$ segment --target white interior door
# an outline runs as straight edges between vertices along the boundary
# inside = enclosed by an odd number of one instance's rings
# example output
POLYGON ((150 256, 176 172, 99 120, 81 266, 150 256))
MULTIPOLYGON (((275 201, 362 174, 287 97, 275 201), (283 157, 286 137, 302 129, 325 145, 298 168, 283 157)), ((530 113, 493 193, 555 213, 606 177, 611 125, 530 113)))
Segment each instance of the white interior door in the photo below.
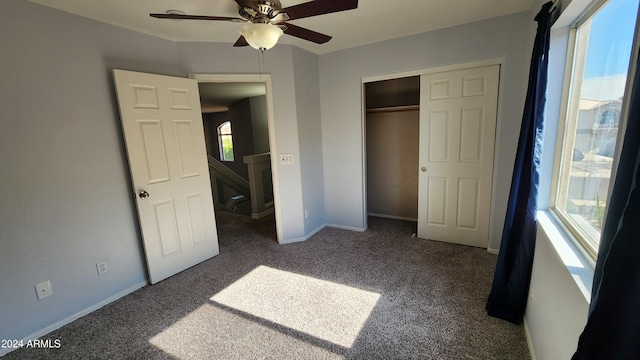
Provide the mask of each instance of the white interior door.
POLYGON ((214 256, 219 253, 216 224, 208 168, 198 88, 196 80, 118 70, 113 70, 126 146, 150 279, 153 284, 214 256))
POLYGON ((500 65, 487 66, 425 75, 421 75, 419 175, 418 237, 487 248, 489 233, 494 148, 500 65))

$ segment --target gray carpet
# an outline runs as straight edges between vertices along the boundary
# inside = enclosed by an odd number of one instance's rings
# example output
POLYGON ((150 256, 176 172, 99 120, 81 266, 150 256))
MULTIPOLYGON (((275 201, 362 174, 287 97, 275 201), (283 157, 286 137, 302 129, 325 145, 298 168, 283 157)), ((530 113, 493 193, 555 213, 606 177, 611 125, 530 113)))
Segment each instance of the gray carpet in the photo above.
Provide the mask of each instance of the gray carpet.
POLYGON ((256 221, 220 212, 218 219, 220 255, 157 284, 139 290, 47 335, 45 339, 60 339, 60 349, 19 349, 7 355, 5 359, 529 359, 523 327, 486 316, 484 307, 497 257, 480 249, 412 238, 416 223, 371 217, 368 230, 362 233, 326 228, 306 242, 287 245, 277 245, 272 219, 256 221))

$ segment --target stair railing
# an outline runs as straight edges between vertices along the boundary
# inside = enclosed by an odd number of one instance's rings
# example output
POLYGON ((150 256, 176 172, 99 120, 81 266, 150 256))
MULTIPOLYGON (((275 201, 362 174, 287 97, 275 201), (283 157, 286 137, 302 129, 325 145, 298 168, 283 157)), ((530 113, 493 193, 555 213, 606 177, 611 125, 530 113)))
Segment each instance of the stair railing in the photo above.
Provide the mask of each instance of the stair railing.
POLYGON ((271 168, 270 153, 265 153, 261 154, 243 156, 243 162, 247 164, 249 177, 251 203, 252 205, 252 219, 260 219, 269 215, 274 212, 273 201, 264 201, 268 199, 265 193, 264 181, 263 177, 266 172, 271 177, 271 168))
POLYGON ((266 169, 269 169, 268 173, 270 177, 270 153, 263 153, 265 154, 250 155, 243 158, 244 163, 248 165, 249 182, 227 167, 220 161, 209 155, 208 158, 214 201, 216 205, 224 207, 224 205, 218 197, 218 182, 221 182, 237 191, 251 200, 252 214, 252 219, 260 219, 267 216, 273 212, 273 202, 269 193, 265 193, 263 178, 266 169))

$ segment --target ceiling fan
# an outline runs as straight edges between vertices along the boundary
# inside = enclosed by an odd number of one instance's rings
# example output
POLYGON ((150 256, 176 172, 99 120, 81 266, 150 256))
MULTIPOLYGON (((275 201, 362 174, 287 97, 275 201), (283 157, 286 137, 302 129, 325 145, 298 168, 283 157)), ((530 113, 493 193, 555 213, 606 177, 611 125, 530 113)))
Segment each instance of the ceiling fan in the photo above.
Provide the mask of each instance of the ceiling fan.
POLYGON ((249 45, 262 51, 273 47, 283 33, 319 44, 327 43, 332 37, 287 22, 287 21, 348 10, 356 9, 358 5, 358 0, 317 0, 283 8, 279 0, 235 0, 238 6, 239 17, 206 16, 202 15, 189 15, 176 11, 168 11, 164 14, 152 12, 151 17, 165 19, 199 20, 229 21, 246 23, 240 30, 241 36, 233 46, 238 47, 249 45))

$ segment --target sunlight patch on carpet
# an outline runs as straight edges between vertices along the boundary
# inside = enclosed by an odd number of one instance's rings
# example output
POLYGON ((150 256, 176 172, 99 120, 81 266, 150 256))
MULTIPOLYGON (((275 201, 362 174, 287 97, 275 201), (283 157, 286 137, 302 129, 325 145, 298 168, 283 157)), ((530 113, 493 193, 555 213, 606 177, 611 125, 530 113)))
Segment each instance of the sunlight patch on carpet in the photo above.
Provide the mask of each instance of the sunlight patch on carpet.
POLYGON ((306 343, 302 340, 293 338, 266 325, 260 325, 253 321, 220 308, 212 304, 204 304, 187 314, 181 319, 148 340, 150 343, 175 359, 226 359, 231 354, 238 359, 260 359, 265 358, 265 349, 269 349, 269 358, 280 358, 341 359, 345 357, 318 346, 306 343))
POLYGON ((348 286, 264 266, 259 266, 249 273, 215 295, 209 300, 223 305, 341 346, 351 347, 379 299, 380 294, 348 286))

